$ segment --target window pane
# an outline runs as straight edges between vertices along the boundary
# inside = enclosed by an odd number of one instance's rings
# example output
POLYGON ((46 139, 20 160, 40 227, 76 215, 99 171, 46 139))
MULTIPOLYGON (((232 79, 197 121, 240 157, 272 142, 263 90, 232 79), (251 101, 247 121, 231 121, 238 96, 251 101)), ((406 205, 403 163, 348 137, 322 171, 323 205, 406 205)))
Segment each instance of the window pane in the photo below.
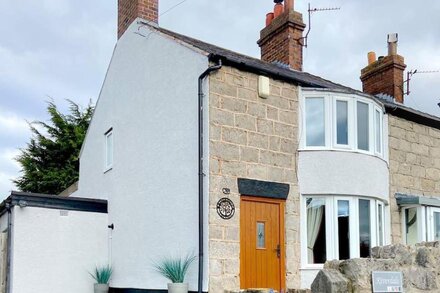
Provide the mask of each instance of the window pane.
POLYGON ((108 133, 106 137, 106 167, 108 167, 112 165, 113 163, 113 135, 112 133, 108 133))
POLYGON ((348 103, 345 101, 338 101, 340 100, 336 101, 337 131, 337 144, 343 145, 347 145, 348 143, 348 103))
POLYGON ((265 223, 263 222, 257 222, 257 248, 265 248, 265 223))
POLYGON ((383 236, 384 236, 383 223, 383 206, 382 204, 378 204, 378 231, 379 235, 378 236, 379 246, 383 246, 384 245, 384 241, 383 236))
POLYGON ((358 145, 358 149, 369 151, 369 105, 365 103, 359 102, 357 102, 357 125, 358 145))
POLYGON ((406 242, 408 245, 412 245, 417 243, 418 241, 417 220, 417 208, 410 208, 405 210, 405 217, 406 237, 406 242))
POLYGON ((359 199, 359 225, 360 247, 360 257, 369 257, 370 255, 371 242, 370 215, 370 200, 363 200, 359 199))
POLYGON ((324 98, 307 98, 306 101, 306 146, 325 146, 325 107, 324 98))
POLYGON ((349 233, 350 229, 349 224, 349 201, 345 200, 339 200, 338 203, 338 228, 339 250, 339 260, 345 260, 350 258, 350 237, 349 233))
POLYGON ((435 212, 433 213, 434 219, 434 241, 439 241, 440 239, 440 214, 439 212, 435 212))
POLYGON ((376 152, 380 153, 382 152, 382 148, 381 129, 381 117, 380 112, 376 110, 375 113, 375 119, 376 137, 376 152))
POLYGON ((315 199, 309 198, 306 200, 307 218, 307 237, 308 259, 308 263, 311 264, 319 263, 320 264, 325 263, 326 259, 326 238, 325 227, 326 223, 325 218, 325 199, 315 199))

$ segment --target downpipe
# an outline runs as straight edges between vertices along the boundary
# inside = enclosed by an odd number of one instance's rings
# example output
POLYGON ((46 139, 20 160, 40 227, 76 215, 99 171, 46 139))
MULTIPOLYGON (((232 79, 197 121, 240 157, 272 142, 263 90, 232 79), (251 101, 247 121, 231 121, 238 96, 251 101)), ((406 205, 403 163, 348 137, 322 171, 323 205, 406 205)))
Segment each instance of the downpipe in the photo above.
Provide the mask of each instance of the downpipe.
POLYGON ((6 292, 9 293, 11 292, 11 262, 12 254, 11 256, 12 250, 12 206, 10 202, 6 202, 6 209, 8 214, 7 217, 7 223, 8 227, 7 234, 7 256, 6 275, 6 292))
POLYGON ((210 67, 204 72, 200 76, 198 80, 198 160, 199 158, 198 167, 198 192, 199 200, 198 198, 199 208, 199 217, 198 221, 199 227, 199 239, 198 244, 199 248, 198 255, 198 293, 202 293, 203 287, 203 279, 204 247, 204 228, 203 230, 204 222, 204 201, 203 197, 204 193, 204 177, 203 162, 204 150, 203 146, 204 138, 204 129, 203 125, 204 119, 203 110, 204 112, 203 103, 204 96, 203 89, 203 80, 213 72, 221 69, 222 65, 221 59, 218 64, 210 67))

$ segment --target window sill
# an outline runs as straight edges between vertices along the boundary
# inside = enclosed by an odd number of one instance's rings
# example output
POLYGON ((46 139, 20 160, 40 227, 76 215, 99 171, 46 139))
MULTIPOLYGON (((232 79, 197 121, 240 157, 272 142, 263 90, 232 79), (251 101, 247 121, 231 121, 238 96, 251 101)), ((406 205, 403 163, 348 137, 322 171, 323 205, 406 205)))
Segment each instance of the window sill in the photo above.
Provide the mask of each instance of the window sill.
POLYGON ((324 264, 317 264, 313 265, 307 264, 309 265, 302 266, 300 269, 300 270, 305 271, 322 270, 324 268, 324 264))
POLYGON ((314 147, 312 148, 300 148, 299 147, 298 152, 314 152, 319 151, 338 152, 360 154, 369 156, 380 159, 381 160, 388 164, 388 162, 381 154, 380 156, 371 152, 361 151, 363 150, 344 149, 340 149, 323 147, 317 148, 318 147, 314 147))

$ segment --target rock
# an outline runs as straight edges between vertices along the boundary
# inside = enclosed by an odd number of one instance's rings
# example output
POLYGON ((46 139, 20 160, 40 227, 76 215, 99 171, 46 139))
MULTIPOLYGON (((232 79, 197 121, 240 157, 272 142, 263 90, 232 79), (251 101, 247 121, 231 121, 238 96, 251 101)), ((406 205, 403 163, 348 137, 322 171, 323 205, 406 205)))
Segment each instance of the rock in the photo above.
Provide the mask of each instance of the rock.
POLYGON ((349 280, 341 273, 339 271, 330 269, 322 269, 317 275, 311 286, 312 293, 350 293, 352 292, 349 280))
POLYGON ((416 262, 419 266, 425 267, 429 267, 428 266, 430 262, 429 256, 429 252, 428 248, 424 247, 417 249, 416 262))
POLYGON ((324 269, 328 269, 339 270, 339 268, 341 261, 339 260, 329 260, 331 261, 327 261, 324 265, 324 269))
POLYGON ((434 289, 438 289, 437 282, 436 277, 437 279, 437 273, 433 270, 427 270, 419 268, 409 271, 409 272, 406 276, 408 279, 409 286, 421 290, 435 290, 435 293, 439 291, 434 289))
POLYGON ((440 292, 440 242, 421 243, 414 246, 396 245, 390 245, 382 247, 376 247, 372 249, 371 258, 352 259, 343 261, 328 261, 324 266, 324 270, 320 271, 312 285, 312 292, 351 292, 355 293, 372 292, 372 281, 371 276, 373 271, 395 271, 403 273, 403 285, 406 292, 440 292))
POLYGON ((398 245, 391 245, 383 246, 381 250, 380 258, 383 259, 393 259, 402 254, 402 253, 407 254, 408 252, 408 247, 404 245, 400 244, 396 244, 398 245))

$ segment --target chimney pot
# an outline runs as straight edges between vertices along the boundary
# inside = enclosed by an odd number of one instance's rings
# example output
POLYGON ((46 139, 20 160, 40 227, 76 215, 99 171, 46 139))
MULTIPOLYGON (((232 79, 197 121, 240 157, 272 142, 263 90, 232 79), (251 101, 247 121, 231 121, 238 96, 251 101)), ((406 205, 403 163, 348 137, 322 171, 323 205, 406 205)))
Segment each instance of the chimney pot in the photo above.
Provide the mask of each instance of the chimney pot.
POLYGON ((272 22, 274 18, 274 13, 272 12, 268 13, 267 12, 266 19, 266 26, 270 25, 272 22))
POLYGON ((376 60, 376 53, 372 51, 368 53, 368 65, 369 65, 373 64, 376 60))
POLYGON ((288 11, 289 12, 294 10, 294 0, 284 0, 285 7, 285 11, 288 11))
POLYGON ((392 33, 394 34, 388 34, 388 56, 392 56, 397 55, 397 51, 398 35, 397 33, 392 33))
POLYGON ((284 11, 284 5, 280 3, 276 3, 274 9, 274 18, 276 18, 281 15, 284 11))

